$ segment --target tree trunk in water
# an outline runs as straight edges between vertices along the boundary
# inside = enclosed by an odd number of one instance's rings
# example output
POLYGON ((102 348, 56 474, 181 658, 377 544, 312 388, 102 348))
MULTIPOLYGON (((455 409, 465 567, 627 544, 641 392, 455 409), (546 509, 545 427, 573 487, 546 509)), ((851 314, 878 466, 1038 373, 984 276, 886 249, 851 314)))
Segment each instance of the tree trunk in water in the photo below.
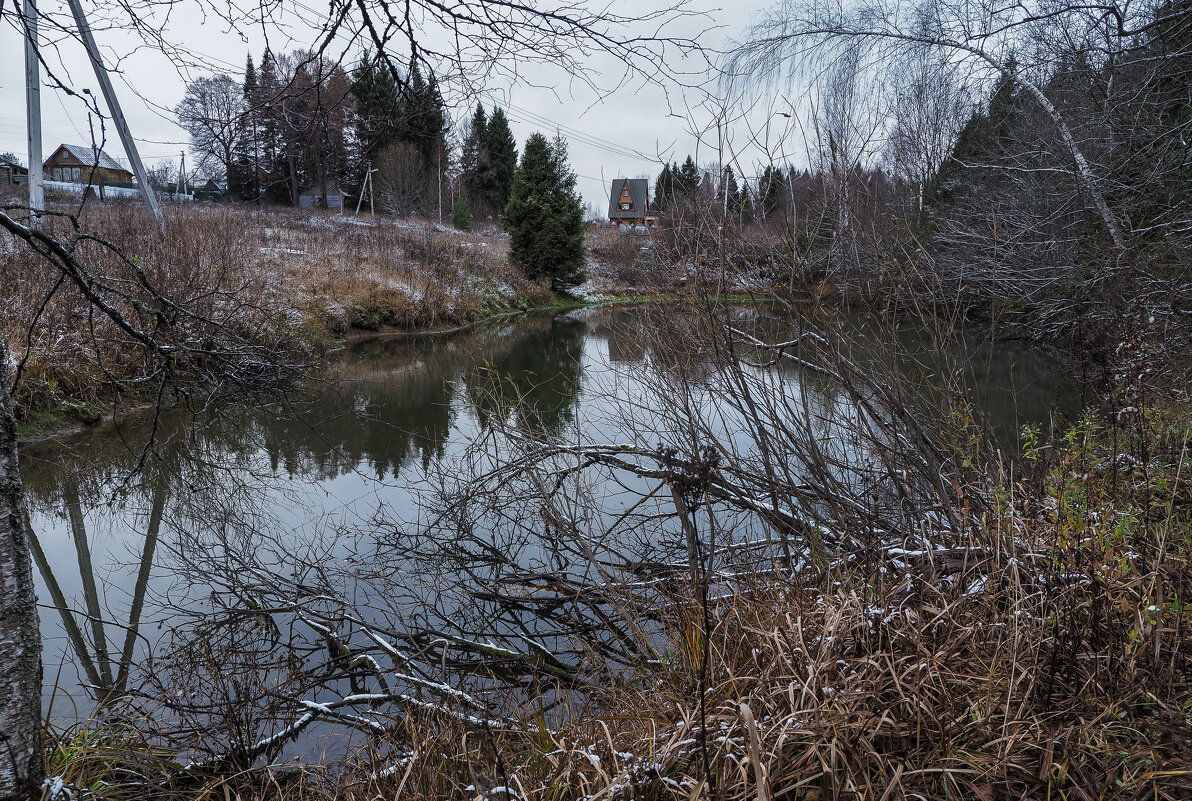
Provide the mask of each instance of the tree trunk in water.
POLYGON ((10 390, 7 349, 0 339, 0 799, 7 800, 38 798, 43 777, 41 699, 41 645, 23 493, 18 464, 16 423, 10 390))

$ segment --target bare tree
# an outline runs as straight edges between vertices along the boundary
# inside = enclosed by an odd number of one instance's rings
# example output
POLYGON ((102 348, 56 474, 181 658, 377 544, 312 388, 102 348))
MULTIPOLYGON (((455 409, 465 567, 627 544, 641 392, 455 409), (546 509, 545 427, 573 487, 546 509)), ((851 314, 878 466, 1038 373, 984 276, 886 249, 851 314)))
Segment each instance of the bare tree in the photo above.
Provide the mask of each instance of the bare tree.
POLYGON ((404 217, 425 210, 428 204, 429 177, 418 149, 412 143, 397 143, 386 148, 379 156, 377 162, 377 184, 383 209, 404 217))
POLYGON ((967 92, 957 79, 952 65, 931 48, 911 48, 903 60, 895 65, 892 125, 885 147, 885 160, 895 172, 916 187, 918 207, 922 212, 926 197, 932 192, 946 160, 951 154, 958 135, 971 114, 974 105, 967 92))
MULTIPOLYGON (((123 388, 143 387, 163 403, 170 391, 185 399, 189 387, 253 389, 287 380, 302 369, 294 343, 282 336, 272 337, 260 310, 245 302, 222 308, 180 304, 175 298, 188 290, 180 285, 167 292, 157 288, 145 265, 120 251, 116 246, 83 232, 77 218, 54 214, 37 230, 21 222, 6 209, 0 212, 0 228, 12 239, 30 249, 52 277, 43 306, 57 295, 74 292, 84 313, 92 315, 92 334, 144 354, 143 370, 123 388)), ((0 504, 0 651, 0 699, 0 799, 36 798, 42 778, 40 691, 41 666, 37 611, 29 552, 31 541, 19 471, 16 418, 11 395, 32 353, 14 354, 0 337, 0 504)))
POLYGON ((210 163, 216 163, 227 177, 233 176, 236 153, 248 137, 250 121, 243 87, 229 75, 219 74, 212 76, 199 78, 190 83, 182 100, 175 109, 180 125, 190 133, 192 150, 199 159, 198 169, 203 169, 210 163))
POLYGON ((828 202, 833 212, 836 237, 842 239, 849 233, 853 214, 853 186, 856 176, 872 154, 875 140, 882 126, 884 114, 883 99, 880 89, 863 63, 864 52, 858 48, 849 48, 831 65, 819 91, 819 103, 813 116, 818 160, 821 170, 828 178, 828 202))
MULTIPOLYGON (((728 65, 732 72, 749 72, 771 78, 794 73, 805 66, 845 57, 849 51, 858 50, 869 54, 870 63, 883 64, 909 49, 927 47, 952 60, 985 69, 988 74, 1000 75, 1022 87, 1046 114, 1061 145, 1071 159, 1081 190, 1117 248, 1126 246, 1122 226, 1105 198, 1104 177, 1096 172, 1064 114, 1025 69, 1013 69, 1009 54, 1038 26, 1065 20, 1072 25, 1100 27, 1103 10, 1071 5, 1047 8, 1033 4, 1004 6, 975 5, 943 0, 925 0, 905 7, 864 1, 840 5, 804 0, 784 0, 751 32, 751 37, 737 48, 728 65)), ((1118 9, 1118 19, 1134 21, 1137 15, 1118 9)))

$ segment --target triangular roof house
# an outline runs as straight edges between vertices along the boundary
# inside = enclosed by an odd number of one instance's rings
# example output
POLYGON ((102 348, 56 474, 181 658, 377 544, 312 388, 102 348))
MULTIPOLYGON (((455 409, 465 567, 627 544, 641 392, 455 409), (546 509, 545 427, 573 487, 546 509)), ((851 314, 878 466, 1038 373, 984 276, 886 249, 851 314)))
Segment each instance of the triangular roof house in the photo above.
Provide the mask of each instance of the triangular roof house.
POLYGON ((617 178, 612 183, 610 197, 608 217, 611 223, 619 223, 644 221, 649 212, 649 180, 644 178, 617 178))

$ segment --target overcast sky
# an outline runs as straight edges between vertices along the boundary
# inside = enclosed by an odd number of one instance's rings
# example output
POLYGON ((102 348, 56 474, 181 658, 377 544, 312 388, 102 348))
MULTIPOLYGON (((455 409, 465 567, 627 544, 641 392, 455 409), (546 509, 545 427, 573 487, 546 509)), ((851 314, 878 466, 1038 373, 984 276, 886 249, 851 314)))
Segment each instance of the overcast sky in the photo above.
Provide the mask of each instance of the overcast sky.
MULTIPOLYGON (((617 177, 656 176, 662 158, 681 162, 690 152, 703 164, 717 161, 715 129, 708 126, 712 115, 706 107, 689 108, 701 102, 700 92, 670 84, 664 89, 634 76, 622 83, 623 66, 606 56, 586 59, 579 80, 547 65, 530 66, 518 81, 496 76, 484 87, 486 107, 498 102, 507 109, 519 148, 529 134, 539 129, 550 136, 556 127, 569 139, 571 160, 585 201, 606 213, 609 181, 617 177), (599 93, 585 84, 589 80, 605 91, 599 93), (696 130, 702 131, 704 143, 697 142, 696 130)), ((249 49, 258 60, 266 42, 264 30, 237 31, 207 12, 194 0, 177 0, 159 20, 165 40, 186 49, 206 66, 177 66, 126 28, 121 19, 95 17, 96 37, 109 64, 116 67, 115 86, 148 168, 178 157, 187 146, 187 134, 175 124, 171 110, 182 97, 187 80, 219 69, 240 78, 249 49)), ((0 151, 11 151, 27 161, 22 40, 12 17, 12 4, 6 4, 0 43, 0 151)), ((42 94, 44 156, 62 142, 86 144, 99 135, 101 121, 89 113, 82 101, 47 85, 42 94)), ((779 111, 789 108, 777 100, 754 110, 749 123, 733 127, 730 149, 740 154, 740 171, 748 175, 763 158, 750 141, 768 139, 770 149, 790 154, 799 137, 779 111)), ((696 36, 712 49, 745 32, 769 0, 742 0, 726 10, 700 0, 705 17, 683 19, 661 32, 666 35, 696 36)), ((99 91, 80 43, 43 23, 44 57, 74 92, 99 91)), ((312 30, 292 15, 268 30, 268 43, 276 53, 312 45, 312 30)), ((644 3, 614 0, 608 6, 613 13, 634 14, 644 3)), ((125 155, 109 123, 106 150, 120 160, 125 155)), ((447 94, 457 121, 470 113, 463 98, 447 94)), ((42 0, 41 11, 64 21, 62 3, 42 0)), ((705 77, 702 69, 684 79, 693 85, 705 77)), ((695 70, 697 63, 671 64, 678 70, 695 70)), ((428 36, 442 35, 428 27, 428 36)))

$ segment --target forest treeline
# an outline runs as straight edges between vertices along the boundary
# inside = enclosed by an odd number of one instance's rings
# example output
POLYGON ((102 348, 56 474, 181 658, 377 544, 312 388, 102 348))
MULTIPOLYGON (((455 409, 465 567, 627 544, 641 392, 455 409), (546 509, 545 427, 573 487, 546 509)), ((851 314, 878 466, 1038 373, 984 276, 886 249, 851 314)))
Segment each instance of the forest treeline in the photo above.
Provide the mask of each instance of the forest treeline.
POLYGON ((341 191, 358 200, 370 169, 373 173, 373 200, 378 209, 400 214, 437 214, 463 196, 473 213, 496 219, 508 199, 519 152, 504 110, 494 106, 488 113, 480 103, 460 143, 455 139, 436 77, 415 64, 400 73, 388 61, 366 52, 352 70, 305 50, 277 56, 266 50, 257 64, 249 54, 243 76, 219 74, 193 80, 175 111, 180 123, 189 132, 201 174, 213 176, 231 199, 297 206, 300 194, 312 192, 321 197, 341 191))
POLYGON ((878 8, 837 20, 815 17, 814 4, 788 3, 755 33, 770 49, 736 63, 761 72, 796 56, 773 45, 785 35, 808 51, 819 46, 817 86, 799 124, 806 142, 806 162, 791 168, 788 154, 745 169, 722 152, 717 163, 700 168, 692 158, 664 166, 654 183, 652 199, 675 257, 717 254, 722 214, 733 223, 725 256, 731 267, 754 268, 785 286, 825 281, 855 299, 947 303, 969 315, 1024 314, 1040 336, 1070 335, 1095 348, 1105 346, 1106 321, 1158 316, 1167 322, 1186 321, 1192 314, 1186 263, 1192 230, 1192 9, 1185 0, 1173 0, 1085 26, 1056 13, 1006 25, 1015 35, 1000 53, 966 44, 947 30, 958 10, 940 7, 936 23, 883 17, 878 8))

